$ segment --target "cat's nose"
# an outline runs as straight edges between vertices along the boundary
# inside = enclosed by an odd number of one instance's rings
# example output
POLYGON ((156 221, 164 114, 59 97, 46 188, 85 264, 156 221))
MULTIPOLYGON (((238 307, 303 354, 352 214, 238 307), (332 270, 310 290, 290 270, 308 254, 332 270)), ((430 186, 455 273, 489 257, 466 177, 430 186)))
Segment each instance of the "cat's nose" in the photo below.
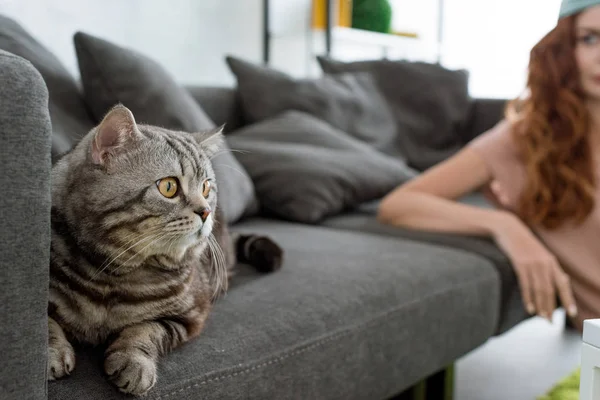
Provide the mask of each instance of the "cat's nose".
POLYGON ((200 216, 204 223, 212 211, 210 208, 206 207, 193 211, 200 216))

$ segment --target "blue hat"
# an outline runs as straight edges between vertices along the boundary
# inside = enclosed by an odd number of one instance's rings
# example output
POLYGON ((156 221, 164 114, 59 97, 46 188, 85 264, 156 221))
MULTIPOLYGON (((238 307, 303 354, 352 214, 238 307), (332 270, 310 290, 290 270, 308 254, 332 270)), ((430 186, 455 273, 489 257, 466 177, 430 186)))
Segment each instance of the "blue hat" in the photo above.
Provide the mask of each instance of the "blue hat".
POLYGON ((562 1, 559 13, 559 19, 576 13, 581 11, 591 6, 600 5, 600 0, 562 0, 562 1))

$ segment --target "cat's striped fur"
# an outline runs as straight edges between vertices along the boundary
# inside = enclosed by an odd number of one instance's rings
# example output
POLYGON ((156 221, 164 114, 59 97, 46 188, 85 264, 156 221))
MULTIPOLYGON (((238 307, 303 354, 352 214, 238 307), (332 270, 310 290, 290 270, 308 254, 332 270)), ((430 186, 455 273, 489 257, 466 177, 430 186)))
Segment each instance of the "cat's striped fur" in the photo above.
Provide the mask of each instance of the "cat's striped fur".
POLYGON ((104 368, 109 378, 124 392, 139 395, 147 392, 156 382, 156 363, 161 356, 200 333, 216 296, 226 289, 231 269, 238 261, 251 263, 262 271, 271 271, 281 266, 282 250, 269 238, 251 235, 230 235, 217 206, 217 186, 210 160, 220 149, 223 138, 220 129, 209 132, 190 134, 137 124, 131 112, 123 106, 117 106, 71 151, 59 160, 53 169, 52 241, 50 266, 49 343, 48 375, 52 380, 69 374, 75 366, 75 356, 71 341, 107 345, 104 368), (157 184, 164 178, 176 178, 178 194, 167 198, 157 184), (206 182, 210 182, 210 190, 206 190, 206 182))

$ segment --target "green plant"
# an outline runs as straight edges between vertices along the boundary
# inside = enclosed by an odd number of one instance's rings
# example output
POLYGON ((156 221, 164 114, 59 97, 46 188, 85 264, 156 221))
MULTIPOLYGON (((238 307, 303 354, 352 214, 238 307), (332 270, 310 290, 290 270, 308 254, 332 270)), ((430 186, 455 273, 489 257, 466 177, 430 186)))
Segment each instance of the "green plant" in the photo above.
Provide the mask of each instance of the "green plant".
POLYGON ((354 0, 352 7, 352 27, 354 28, 361 29, 383 33, 391 33, 392 11, 392 7, 389 0, 354 0))
POLYGON ((574 372, 557 383, 546 395, 540 397, 536 400, 579 400, 579 391, 580 371, 579 367, 574 372))

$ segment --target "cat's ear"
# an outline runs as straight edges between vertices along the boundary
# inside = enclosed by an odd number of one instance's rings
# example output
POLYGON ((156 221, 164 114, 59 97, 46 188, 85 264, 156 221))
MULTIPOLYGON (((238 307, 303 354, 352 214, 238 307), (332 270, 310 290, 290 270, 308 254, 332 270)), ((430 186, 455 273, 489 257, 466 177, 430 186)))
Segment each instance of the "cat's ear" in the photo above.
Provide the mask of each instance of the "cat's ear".
POLYGON ((133 114, 129 109, 122 105, 115 105, 106 115, 98 126, 91 144, 91 153, 92 159, 95 164, 105 164, 107 159, 123 152, 132 144, 141 138, 142 136, 137 127, 133 114))
POLYGON ((213 157, 217 153, 225 148, 225 140, 223 132, 225 126, 224 124, 220 126, 210 130, 201 132, 193 133, 192 135, 197 143, 204 151, 209 158, 213 157))

